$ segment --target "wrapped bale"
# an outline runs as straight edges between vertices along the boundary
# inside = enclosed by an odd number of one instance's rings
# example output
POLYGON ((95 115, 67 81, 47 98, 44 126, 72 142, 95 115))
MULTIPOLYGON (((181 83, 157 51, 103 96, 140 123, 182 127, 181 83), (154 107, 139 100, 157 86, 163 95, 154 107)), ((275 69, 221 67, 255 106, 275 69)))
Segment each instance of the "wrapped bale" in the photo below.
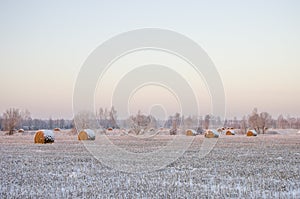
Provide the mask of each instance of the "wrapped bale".
POLYGON ((18 133, 24 133, 24 129, 20 129, 19 128, 18 133))
POLYGON ((218 134, 219 133, 221 133, 224 132, 222 131, 226 129, 224 129, 221 128, 217 129, 218 134))
POLYGON ((55 139, 54 136, 53 132, 50 130, 39 130, 35 133, 34 142, 35 143, 44 144, 49 143, 53 143, 55 139))
POLYGON ((83 129, 85 130, 81 130, 78 135, 78 140, 95 140, 95 134, 93 130, 89 129, 83 129))
POLYGON ((257 136, 258 135, 256 131, 254 130, 248 130, 247 132, 247 136, 257 136))
POLYGON ((233 130, 227 130, 226 133, 226 135, 235 135, 235 131, 233 130))
POLYGON ((170 135, 176 135, 177 133, 177 129, 173 128, 174 129, 170 129, 169 133, 170 131, 170 135))
POLYGON ((192 129, 188 129, 187 131, 186 129, 186 136, 196 136, 197 134, 197 132, 196 131, 192 129))
POLYGON ((56 132, 60 132, 60 128, 54 128, 55 133, 56 132))
POLYGON ((152 135, 156 133, 156 130, 153 128, 151 128, 147 130, 146 129, 145 134, 149 134, 152 135))
POLYGON ((219 133, 217 131, 213 130, 207 130, 204 135, 206 138, 218 138, 219 137, 219 133))

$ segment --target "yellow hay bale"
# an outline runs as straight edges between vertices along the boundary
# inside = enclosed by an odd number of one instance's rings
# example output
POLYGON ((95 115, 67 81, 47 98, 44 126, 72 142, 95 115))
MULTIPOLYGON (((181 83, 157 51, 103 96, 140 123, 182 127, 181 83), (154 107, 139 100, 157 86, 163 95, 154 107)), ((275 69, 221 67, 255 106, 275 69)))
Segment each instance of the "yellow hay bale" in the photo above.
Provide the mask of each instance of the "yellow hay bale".
POLYGON ((34 139, 34 143, 44 144, 49 143, 53 143, 54 141, 54 135, 52 131, 50 130, 38 130, 35 135, 34 139))
POLYGON ((78 140, 95 140, 95 134, 93 130, 89 129, 83 129, 85 130, 81 130, 78 135, 78 140))
POLYGON ((254 130, 248 130, 247 132, 247 136, 257 136, 257 132, 254 130))
POLYGON ((207 130, 204 135, 206 138, 218 138, 219 137, 219 133, 217 131, 213 130, 207 130))
POLYGON ((197 134, 197 132, 195 130, 189 129, 187 130, 186 131, 186 136, 196 136, 197 134))
POLYGON ((226 135, 235 135, 235 131, 233 130, 227 130, 226 133, 226 135))

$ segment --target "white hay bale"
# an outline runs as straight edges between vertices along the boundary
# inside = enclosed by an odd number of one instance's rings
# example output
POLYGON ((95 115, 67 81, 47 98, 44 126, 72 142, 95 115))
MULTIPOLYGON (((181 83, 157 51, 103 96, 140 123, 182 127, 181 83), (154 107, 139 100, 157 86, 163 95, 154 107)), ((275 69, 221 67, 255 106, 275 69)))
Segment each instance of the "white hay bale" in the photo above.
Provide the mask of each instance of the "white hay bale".
POLYGON ((78 140, 95 140, 95 134, 93 130, 89 129, 83 129, 85 130, 81 130, 78 135, 78 140))
POLYGON ((257 136, 258 135, 256 131, 254 130, 248 130, 246 135, 249 136, 257 136))
POLYGON ((45 144, 48 143, 53 143, 55 139, 53 131, 49 130, 39 130, 35 133, 34 142, 35 143, 45 144))
POLYGON ((206 138, 218 138, 219 137, 219 133, 215 130, 207 130, 204 135, 206 138))
POLYGON ((223 130, 223 128, 218 128, 217 131, 219 134, 223 133, 224 128, 223 130))
POLYGON ((196 131, 192 129, 188 129, 188 131, 187 129, 185 133, 186 135, 187 136, 196 136, 197 134, 197 132, 196 131))
POLYGON ((24 133, 24 128, 23 130, 22 128, 18 130, 18 133, 24 133))
POLYGON ((60 128, 54 128, 53 131, 58 132, 62 131, 61 130, 60 128))
POLYGON ((233 130, 227 130, 226 133, 226 135, 235 135, 235 131, 233 130))

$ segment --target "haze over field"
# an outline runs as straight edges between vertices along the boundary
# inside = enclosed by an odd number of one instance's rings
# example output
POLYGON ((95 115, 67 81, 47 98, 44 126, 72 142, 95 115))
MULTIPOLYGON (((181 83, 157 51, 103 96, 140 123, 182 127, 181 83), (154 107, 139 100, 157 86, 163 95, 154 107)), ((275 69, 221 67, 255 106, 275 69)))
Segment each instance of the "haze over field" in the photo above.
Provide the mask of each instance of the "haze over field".
MULTIPOLYGON (((254 106, 275 116, 282 113, 294 116, 300 115, 299 103, 300 99, 300 22, 300 1, 210 1, 195 1, 185 2, 177 1, 151 2, 131 1, 127 2, 117 1, 91 1, 83 3, 71 1, 56 2, 52 1, 0 1, 0 71, 0 89, 1 93, 0 104, 0 113, 4 112, 8 107, 16 107, 30 110, 33 117, 50 118, 72 118, 72 97, 74 84, 81 66, 91 52, 101 43, 114 36, 130 30, 148 27, 154 27, 173 30, 187 36, 199 44, 208 54, 217 68, 223 81, 226 97, 226 116, 231 117, 236 116, 240 117, 250 112, 254 106)), ((209 93, 203 93, 203 106, 206 106, 209 93)), ((210 112, 209 108, 204 108, 203 113, 210 112)), ((145 59, 142 54, 139 59, 145 59)))

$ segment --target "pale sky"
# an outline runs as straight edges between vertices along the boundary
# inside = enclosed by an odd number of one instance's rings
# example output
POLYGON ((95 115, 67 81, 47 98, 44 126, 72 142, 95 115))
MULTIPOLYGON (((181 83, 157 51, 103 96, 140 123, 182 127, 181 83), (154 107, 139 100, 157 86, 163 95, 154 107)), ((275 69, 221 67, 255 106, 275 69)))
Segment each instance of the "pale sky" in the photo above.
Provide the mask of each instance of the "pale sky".
POLYGON ((0 105, 0 114, 10 107, 30 110, 33 117, 50 118, 72 118, 72 97, 75 80, 82 64, 93 50, 103 42, 120 33, 141 28, 152 27, 172 30, 185 35, 199 44, 211 58, 219 72, 223 82, 226 96, 226 117, 240 116, 250 113, 255 106, 261 111, 266 111, 277 117, 280 113, 293 116, 299 116, 300 86, 300 1, 282 0, 258 1, 156 1, 37 1, 6 1, 0 0, 0 7, 0 105))

